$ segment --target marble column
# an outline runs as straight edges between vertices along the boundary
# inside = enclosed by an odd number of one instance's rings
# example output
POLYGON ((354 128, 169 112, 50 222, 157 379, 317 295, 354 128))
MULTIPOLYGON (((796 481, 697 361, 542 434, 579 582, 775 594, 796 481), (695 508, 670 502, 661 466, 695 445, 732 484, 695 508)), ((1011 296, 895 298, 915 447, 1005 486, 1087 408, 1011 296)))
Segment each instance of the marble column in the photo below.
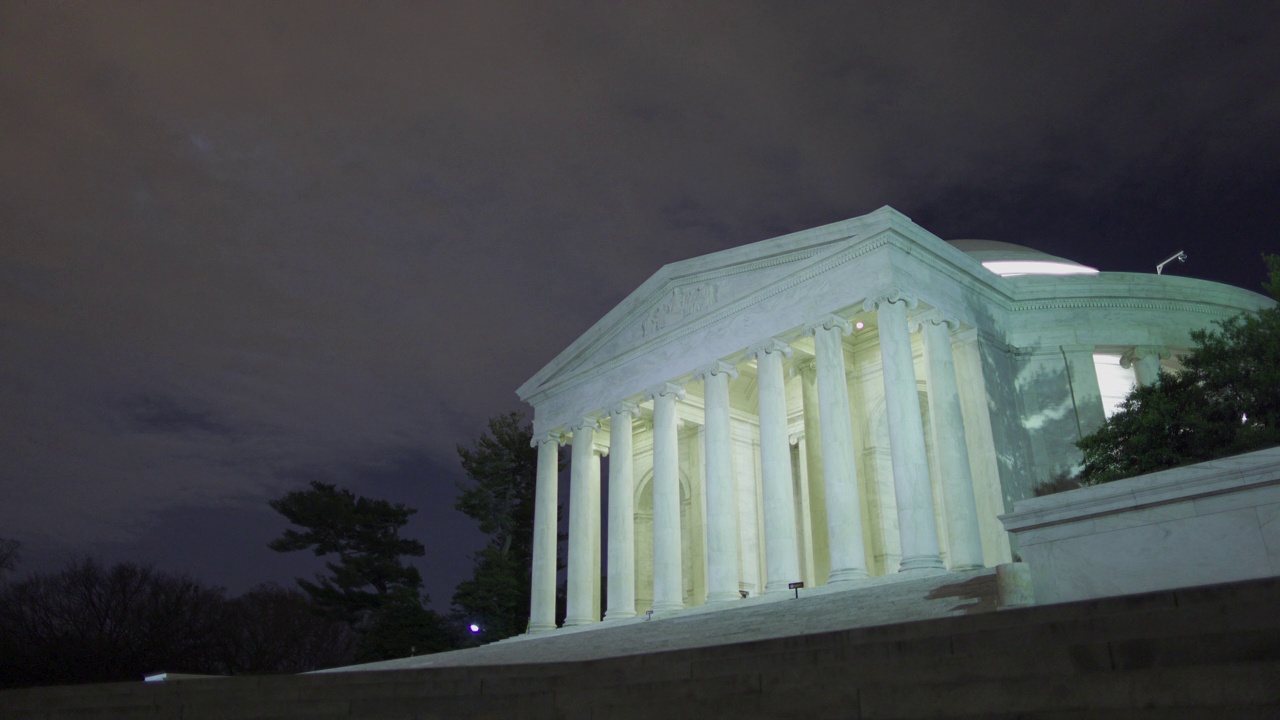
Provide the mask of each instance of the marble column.
POLYGON ((876 310, 879 329, 886 407, 902 557, 899 572, 926 572, 945 569, 940 554, 915 372, 907 319, 908 304, 914 309, 915 299, 895 291, 865 302, 864 311, 876 310))
POLYGON ((599 478, 598 461, 594 446, 594 433, 599 427, 595 419, 585 419, 581 424, 572 428, 572 443, 570 477, 570 505, 565 627, 595 623, 599 607, 592 608, 595 582, 593 578, 598 549, 592 549, 592 515, 599 516, 599 494, 591 490, 592 478, 599 478))
POLYGON ((1060 348, 1063 355, 1067 371, 1067 378, 1076 416, 1079 435, 1083 437, 1092 433, 1105 422, 1105 413, 1101 397, 1094 359, 1095 345, 1065 345, 1060 348))
POLYGON ((921 331, 927 372, 928 395, 935 450, 945 505, 951 571, 984 568, 983 555, 968 447, 951 343, 951 332, 960 326, 956 320, 944 316, 935 309, 914 318, 921 331))
POLYGON ((707 535, 707 603, 714 603, 740 600, 738 544, 730 427, 729 381, 738 375, 736 368, 729 363, 718 361, 695 372, 695 378, 704 381, 705 423, 705 460, 707 535))
POLYGON ((590 616, 593 622, 599 622, 601 618, 602 599, 601 595, 602 563, 602 554, 601 509, 602 503, 601 458, 609 453, 606 447, 593 443, 593 458, 590 465, 592 477, 589 485, 591 492, 589 507, 594 509, 590 516, 591 532, 590 540, 592 552, 591 572, 592 584, 592 599, 590 616))
POLYGON ((808 473, 809 464, 805 461, 808 446, 804 431, 789 435, 789 444, 796 450, 796 461, 793 465, 793 496, 795 500, 795 519, 798 538, 800 573, 799 580, 803 581, 806 587, 813 588, 819 583, 815 574, 814 539, 813 517, 810 493, 811 482, 808 473))
POLYGON ((683 592, 681 544, 679 467, 676 402, 685 396, 684 389, 669 382, 648 390, 645 396, 654 402, 654 435, 652 493, 653 497, 653 573, 654 591, 652 608, 656 613, 684 609, 683 592))
POLYGON ((1133 348, 1121 356, 1120 363, 1122 367, 1134 369, 1136 381, 1139 386, 1148 386, 1157 383, 1159 379, 1160 365, 1161 358, 1168 356, 1167 349, 1160 347, 1140 346, 1133 348))
POLYGON ((544 632, 555 629, 556 585, 558 534, 558 487, 559 465, 558 447, 560 442, 560 433, 553 431, 533 441, 538 450, 535 496, 530 618, 529 633, 544 632))
POLYGON ((639 412, 636 404, 624 402, 610 410, 609 493, 608 522, 609 526, 606 622, 629 618, 635 616, 635 546, 634 513, 633 450, 632 423, 639 412))
POLYGON ((766 594, 788 592, 788 584, 800 580, 800 573, 787 415, 783 360, 793 352, 788 344, 775 338, 748 349, 748 356, 757 359, 757 386, 761 444, 761 462, 764 506, 766 565, 766 594))
POLYGON ((810 558, 810 566, 816 584, 826 584, 829 580, 830 569, 829 558, 829 533, 826 512, 826 501, 824 463, 820 440, 821 436, 820 405, 816 374, 816 358, 795 363, 793 372, 798 373, 800 380, 803 420, 802 462, 807 475, 803 485, 807 501, 805 511, 805 521, 810 530, 806 535, 807 545, 806 556, 810 558))
POLYGON ((815 342, 820 438, 822 452, 830 564, 829 584, 867 578, 867 573, 849 399, 842 336, 853 332, 852 324, 846 319, 832 315, 806 326, 806 333, 814 335, 815 342))

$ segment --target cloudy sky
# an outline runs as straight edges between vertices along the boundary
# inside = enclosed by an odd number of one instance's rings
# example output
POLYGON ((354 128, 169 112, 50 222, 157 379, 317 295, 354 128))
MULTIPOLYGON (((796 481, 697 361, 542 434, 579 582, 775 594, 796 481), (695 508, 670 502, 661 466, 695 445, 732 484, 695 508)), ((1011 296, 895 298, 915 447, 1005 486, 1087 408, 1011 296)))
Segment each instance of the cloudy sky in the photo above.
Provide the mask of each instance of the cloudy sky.
POLYGON ((314 561, 271 553, 264 544, 285 527, 265 502, 316 478, 420 508, 410 531, 429 547, 420 564, 437 607, 444 607, 483 538, 452 506, 460 475, 454 445, 473 441, 491 415, 521 407, 513 390, 663 264, 894 206, 943 238, 985 238, 1020 243, 1108 270, 1145 272, 1180 248, 1191 260, 1169 271, 1257 289, 1264 276, 1259 253, 1280 250, 1280 4, 1260 2, 935 3, 165 2, 0 2, 0 534, 25 542, 25 570, 51 569, 75 552, 154 563, 237 591, 310 572, 314 561))

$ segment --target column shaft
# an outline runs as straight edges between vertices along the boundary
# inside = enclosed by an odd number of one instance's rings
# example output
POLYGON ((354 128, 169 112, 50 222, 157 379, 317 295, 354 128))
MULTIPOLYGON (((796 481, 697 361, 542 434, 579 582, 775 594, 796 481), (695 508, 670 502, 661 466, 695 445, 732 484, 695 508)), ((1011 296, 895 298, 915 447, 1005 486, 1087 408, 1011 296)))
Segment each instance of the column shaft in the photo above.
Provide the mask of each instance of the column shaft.
POLYGON ((614 412, 611 416, 610 436, 609 493, 608 523, 609 527, 606 622, 635 616, 635 555, 632 416, 634 406, 614 412))
POLYGON ((1101 397, 1093 354, 1096 349, 1093 345, 1061 346, 1065 362, 1080 438, 1090 434, 1105 422, 1105 413, 1101 397))
POLYGON ((593 457, 589 466, 591 470, 591 479, 589 484, 591 495, 589 503, 591 531, 590 539, 592 554, 591 570, 592 596, 590 615, 592 622, 599 622, 601 618, 602 545, 601 518, 602 493, 601 470, 601 449, 593 447, 593 457))
POLYGON ((1149 386, 1158 382, 1162 355, 1168 357, 1167 350, 1161 347, 1140 346, 1134 348, 1122 355, 1121 360, 1122 367, 1132 367, 1138 386, 1149 386))
POLYGON ((811 530, 806 539, 809 544, 806 554, 811 560, 816 585, 829 582, 830 560, 828 520, 826 514, 825 467, 822 448, 819 392, 817 385, 815 361, 801 364, 799 370, 803 410, 804 439, 800 443, 804 450, 802 461, 806 473, 805 490, 808 499, 807 522, 811 530))
POLYGON ((593 450, 594 428, 588 424, 573 430, 570 481, 570 500, 569 539, 565 627, 594 623, 598 610, 592 610, 593 590, 593 567, 596 556, 591 546, 592 530, 591 516, 599 514, 598 495, 592 494, 591 483, 593 476, 598 477, 598 467, 594 474, 590 465, 599 461, 593 450))
POLYGON ((769 349, 761 348, 755 352, 757 359, 757 383, 761 440, 761 460, 764 507, 766 557, 766 593, 788 592, 788 584, 800 580, 800 573, 789 441, 783 363, 784 345, 778 343, 769 349))
POLYGON ((654 394, 654 463, 652 483, 653 505, 653 567, 654 589, 653 611, 658 612, 677 610, 684 608, 683 597, 681 542, 679 466, 675 392, 667 391, 654 394))
POLYGON ((876 303, 891 454, 902 556, 899 572, 945 569, 940 556, 914 364, 907 323, 907 300, 896 297, 882 299, 876 303))
POLYGON ((738 553, 736 506, 734 501, 729 404, 729 378, 737 372, 727 366, 704 372, 706 485, 707 515, 708 603, 739 600, 738 553))
POLYGON ((806 587, 814 587, 818 584, 814 571, 813 537, 814 533, 811 500, 809 491, 811 482, 808 474, 809 466, 805 460, 808 444, 803 433, 789 436, 789 441, 795 449, 797 462, 793 463, 792 481, 795 504, 795 516, 800 574, 797 579, 804 582, 806 587))
POLYGON ((926 363, 931 422, 946 512, 951 570, 965 570, 984 567, 983 555, 969 454, 951 344, 950 323, 929 319, 920 322, 926 363))
POLYGON ((849 398, 841 336, 848 322, 818 325, 814 328, 821 443, 825 489, 830 563, 829 583, 866 578, 867 574, 849 398))
POLYGON ((1152 385, 1157 382, 1159 374, 1160 363, 1158 355, 1153 354, 1142 357, 1134 366, 1136 379, 1138 384, 1145 386, 1152 385))
POLYGON ((558 533, 557 520, 558 498, 558 438, 550 437, 537 443, 538 453, 535 497, 530 619, 529 632, 544 632, 555 628, 556 584, 558 533))

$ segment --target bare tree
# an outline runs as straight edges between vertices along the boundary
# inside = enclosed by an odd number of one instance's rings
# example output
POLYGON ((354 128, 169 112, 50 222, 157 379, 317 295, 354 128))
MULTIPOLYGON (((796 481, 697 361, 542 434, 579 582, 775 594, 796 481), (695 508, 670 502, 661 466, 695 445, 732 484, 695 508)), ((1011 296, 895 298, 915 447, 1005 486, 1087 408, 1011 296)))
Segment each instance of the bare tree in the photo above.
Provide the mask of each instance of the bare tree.
POLYGON ((301 672, 355 663, 359 636, 345 624, 322 616, 302 591, 266 583, 229 602, 223 664, 236 673, 301 672))
POLYGON ((20 559, 20 554, 21 544, 18 540, 0 537, 0 573, 11 571, 15 569, 20 559))
POLYGON ((221 672, 219 653, 226 603, 221 590, 205 586, 187 577, 171 575, 126 562, 107 569, 93 559, 76 560, 58 574, 33 576, 5 586, 0 597, 0 680, 9 685, 134 680, 158 670, 210 673, 221 672))

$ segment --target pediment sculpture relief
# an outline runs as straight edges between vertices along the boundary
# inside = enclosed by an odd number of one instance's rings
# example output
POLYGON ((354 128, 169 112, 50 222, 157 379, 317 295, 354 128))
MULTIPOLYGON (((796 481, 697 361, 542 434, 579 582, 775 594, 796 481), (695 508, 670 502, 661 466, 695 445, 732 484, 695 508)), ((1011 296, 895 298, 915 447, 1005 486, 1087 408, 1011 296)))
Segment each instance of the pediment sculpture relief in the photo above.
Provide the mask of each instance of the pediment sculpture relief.
POLYGON ((668 296, 650 311, 641 325, 643 337, 650 337, 666 327, 692 314, 701 312, 711 307, 716 301, 717 286, 714 282, 700 285, 674 288, 668 296))

